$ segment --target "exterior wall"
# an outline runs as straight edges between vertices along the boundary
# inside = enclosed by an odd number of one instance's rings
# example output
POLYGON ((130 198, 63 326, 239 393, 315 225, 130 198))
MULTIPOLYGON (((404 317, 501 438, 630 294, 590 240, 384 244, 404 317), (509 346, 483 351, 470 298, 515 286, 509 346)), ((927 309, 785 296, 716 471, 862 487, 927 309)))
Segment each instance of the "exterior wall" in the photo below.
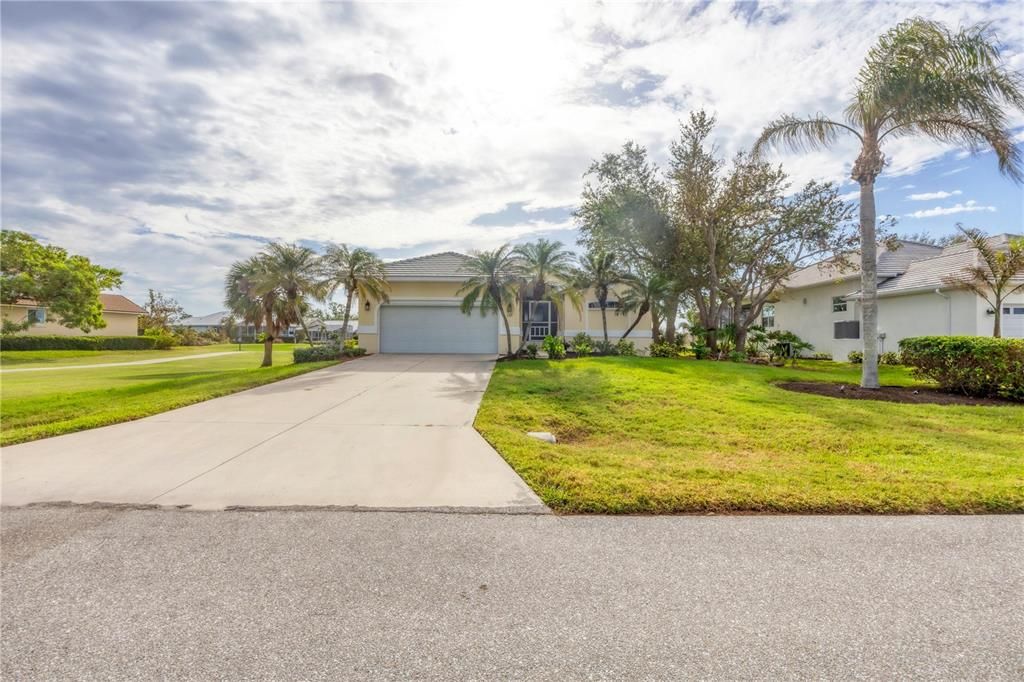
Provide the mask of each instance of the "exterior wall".
MULTIPOLYGON (((122 313, 104 310, 103 317, 108 325, 101 329, 95 329, 87 334, 76 328, 69 328, 52 321, 41 324, 35 324, 20 334, 38 336, 48 335, 69 336, 138 336, 138 315, 134 313, 122 313)), ((27 307, 6 305, 0 307, 0 313, 4 318, 17 323, 23 322, 27 318, 28 311, 27 307)))
MULTIPOLYGON (((988 307, 980 297, 963 290, 943 291, 948 299, 930 290, 898 296, 883 296, 879 298, 878 319, 879 334, 886 336, 880 342, 880 352, 897 351, 899 341, 907 337, 927 335, 971 335, 992 336, 992 316, 986 314, 988 307)), ((856 283, 847 283, 831 284, 786 292, 775 305, 775 327, 792 332, 814 345, 814 352, 830 353, 835 361, 845 361, 849 352, 862 349, 862 339, 833 339, 833 323, 837 321, 862 319, 859 301, 848 301, 846 313, 832 313, 832 297, 844 295, 858 288, 856 283)))
MULTIPOLYGON (((391 281, 389 295, 391 302, 458 303, 462 297, 457 294, 462 282, 417 281, 391 281)), ((588 291, 584 303, 584 310, 581 315, 568 302, 564 307, 560 325, 563 336, 570 337, 582 330, 597 340, 602 337, 600 310, 586 310, 586 303, 596 300, 592 291, 588 291)), ((366 311, 365 302, 360 302, 358 330, 360 345, 370 353, 379 353, 378 311, 380 306, 378 301, 370 301, 370 309, 366 311)), ((633 316, 619 314, 609 308, 608 314, 609 339, 614 342, 633 321, 633 316)), ((651 342, 651 323, 649 315, 645 315, 628 337, 640 349, 645 349, 651 342)), ((508 317, 513 350, 518 347, 520 340, 520 307, 517 303, 508 317)), ((507 347, 504 325, 499 320, 499 349, 503 354, 507 347)))

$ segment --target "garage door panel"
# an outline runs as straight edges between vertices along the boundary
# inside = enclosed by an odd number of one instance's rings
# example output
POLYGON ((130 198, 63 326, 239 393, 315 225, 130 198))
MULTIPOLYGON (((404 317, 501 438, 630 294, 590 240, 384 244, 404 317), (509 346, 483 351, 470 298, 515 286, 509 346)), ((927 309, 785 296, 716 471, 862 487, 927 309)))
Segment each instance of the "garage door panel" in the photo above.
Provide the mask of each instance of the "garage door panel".
POLYGON ((485 354, 498 353, 498 332, 497 315, 481 316, 478 311, 470 315, 463 314, 457 306, 417 306, 387 305, 380 308, 380 348, 383 353, 462 353, 485 354))

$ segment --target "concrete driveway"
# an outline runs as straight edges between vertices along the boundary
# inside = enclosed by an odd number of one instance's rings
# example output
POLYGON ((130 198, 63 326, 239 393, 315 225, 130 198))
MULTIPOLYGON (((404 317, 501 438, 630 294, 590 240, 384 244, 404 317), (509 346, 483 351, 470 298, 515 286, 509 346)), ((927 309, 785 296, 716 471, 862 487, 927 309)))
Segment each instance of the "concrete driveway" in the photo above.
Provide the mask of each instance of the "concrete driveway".
POLYGON ((2 456, 3 505, 53 501, 127 503, 214 509, 233 507, 323 506, 385 508, 458 508, 534 512, 546 510, 537 497, 473 428, 472 423, 493 368, 493 358, 480 356, 378 355, 136 421, 4 448, 2 456))

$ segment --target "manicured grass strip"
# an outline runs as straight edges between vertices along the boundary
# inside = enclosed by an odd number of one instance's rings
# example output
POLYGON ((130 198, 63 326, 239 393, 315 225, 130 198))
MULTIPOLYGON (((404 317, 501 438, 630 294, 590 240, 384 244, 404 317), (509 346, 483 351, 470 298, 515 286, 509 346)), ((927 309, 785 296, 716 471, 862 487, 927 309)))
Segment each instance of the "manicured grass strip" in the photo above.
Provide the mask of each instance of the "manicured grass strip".
MULTIPOLYGON (((215 344, 217 345, 179 347, 163 350, 129 350, 109 351, 75 350, 17 351, 0 351, 0 367, 5 369, 99 364, 179 357, 219 352, 238 351, 238 344, 215 344)), ((262 351, 262 347, 257 344, 243 344, 243 351, 262 351)), ((287 346, 290 350, 294 346, 287 346)))
POLYGON ((12 374, 2 377, 0 412, 0 444, 8 445, 136 419, 269 383, 336 364, 332 362, 291 364, 291 347, 275 352, 275 367, 258 368, 261 354, 257 352, 243 352, 232 355, 153 365, 12 374))
MULTIPOLYGON (((847 400, 783 391, 772 384, 781 380, 857 381, 858 367, 828 363, 809 363, 796 368, 761 367, 742 364, 636 358, 595 358, 562 362, 528 361, 498 363, 476 421, 476 427, 552 509, 578 513, 687 513, 716 512, 847 513, 971 513, 1024 511, 1024 406, 980 407, 900 404, 847 400), (556 446, 526 437, 525 431, 552 430, 561 440, 556 446)), ((915 381, 904 368, 882 367, 882 384, 915 385, 915 381)))

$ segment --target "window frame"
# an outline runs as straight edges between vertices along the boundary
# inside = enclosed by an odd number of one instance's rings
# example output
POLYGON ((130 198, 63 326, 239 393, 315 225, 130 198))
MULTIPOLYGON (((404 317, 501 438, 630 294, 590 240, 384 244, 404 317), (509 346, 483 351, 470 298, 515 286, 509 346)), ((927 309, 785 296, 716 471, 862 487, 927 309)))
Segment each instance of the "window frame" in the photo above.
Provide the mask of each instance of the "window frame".
POLYGON ((833 296, 831 301, 832 309, 832 313, 848 312, 848 303, 843 296, 833 296))

